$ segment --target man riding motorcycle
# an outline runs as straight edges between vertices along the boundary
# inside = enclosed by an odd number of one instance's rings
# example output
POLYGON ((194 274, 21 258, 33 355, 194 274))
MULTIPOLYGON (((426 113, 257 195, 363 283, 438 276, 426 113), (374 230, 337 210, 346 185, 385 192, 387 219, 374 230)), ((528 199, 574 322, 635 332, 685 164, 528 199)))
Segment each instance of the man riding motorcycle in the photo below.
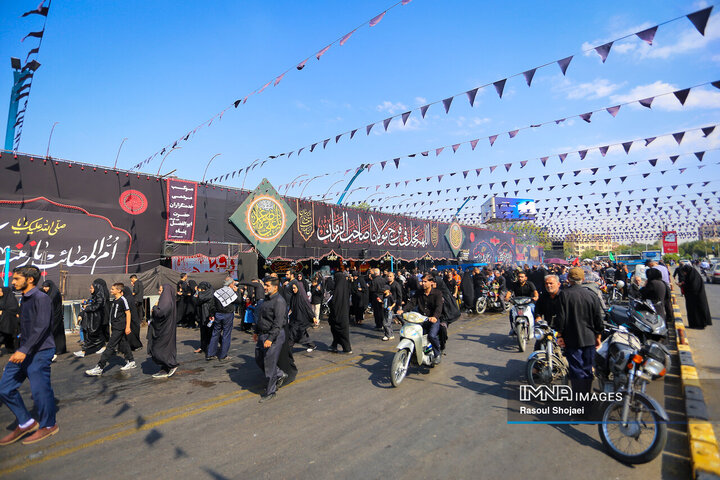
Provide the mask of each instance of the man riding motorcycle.
MULTIPOLYGON (((537 301, 539 297, 537 289, 533 283, 527 280, 527 274, 523 271, 518 272, 518 281, 513 286, 512 290, 508 290, 505 296, 505 300, 509 301, 513 294, 516 297, 528 297, 532 298, 533 302, 537 301)), ((509 314, 510 328, 509 336, 515 334, 513 326, 513 320, 514 312, 512 309, 509 314)), ((534 323, 533 314, 530 319, 529 331, 533 333, 534 323)), ((531 312, 534 312, 534 303, 530 305, 531 312)))
MULTIPOLYGON (((406 311, 416 311, 429 318, 423 325, 423 329, 428 332, 428 340, 431 344, 435 355, 434 364, 436 365, 441 362, 441 352, 439 335, 440 327, 440 320, 443 310, 443 298, 441 293, 438 289, 434 288, 434 277, 428 273, 423 276, 421 282, 421 290, 417 292, 415 296, 410 298, 405 308, 406 311)), ((400 309, 397 314, 402 314, 404 310, 400 309)))

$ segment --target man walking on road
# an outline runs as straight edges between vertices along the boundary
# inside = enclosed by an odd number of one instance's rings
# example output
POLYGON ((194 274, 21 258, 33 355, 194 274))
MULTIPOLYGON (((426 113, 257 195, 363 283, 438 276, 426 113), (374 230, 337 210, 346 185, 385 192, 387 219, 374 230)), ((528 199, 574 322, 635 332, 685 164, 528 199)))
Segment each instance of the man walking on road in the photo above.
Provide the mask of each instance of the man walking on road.
POLYGON ((230 347, 234 318, 235 306, 241 303, 242 299, 237 293, 238 287, 234 281, 231 279, 224 281, 225 285, 213 293, 213 300, 209 312, 211 321, 214 321, 213 326, 212 334, 207 352, 206 360, 210 360, 217 355, 218 361, 222 362, 226 357, 230 347), (220 349, 218 352, 218 341, 222 338, 220 349))
POLYGON ((593 292, 582 286, 585 275, 583 270, 578 267, 573 267, 568 274, 569 287, 560 292, 560 312, 557 320, 558 340, 559 346, 564 347, 569 367, 569 376, 573 390, 577 392, 591 393, 593 378, 593 363, 596 349, 601 345, 602 319, 602 308, 599 300, 593 292))
POLYGON ((288 375, 280 369, 277 365, 281 350, 286 338, 284 327, 287 323, 287 305, 283 297, 278 292, 280 287, 279 280, 275 277, 267 277, 263 280, 266 299, 256 312, 257 320, 255 326, 256 330, 253 338, 256 342, 255 357, 257 365, 263 370, 268 382, 265 395, 262 395, 259 402, 263 403, 275 398, 277 389, 283 384, 288 375))
POLYGON ((23 440, 22 444, 32 444, 58 432, 59 428, 56 422, 56 407, 54 394, 51 384, 51 362, 56 350, 52 333, 52 311, 51 298, 36 288, 41 276, 39 269, 33 265, 14 269, 12 282, 15 289, 23 292, 20 310, 21 334, 19 349, 10 357, 0 380, 0 399, 8 406, 15 416, 18 424, 14 431, 0 439, 0 446, 9 445, 19 440, 28 433, 36 432, 23 440), (26 379, 30 380, 31 393, 39 416, 39 422, 32 418, 25 405, 18 389, 26 379))

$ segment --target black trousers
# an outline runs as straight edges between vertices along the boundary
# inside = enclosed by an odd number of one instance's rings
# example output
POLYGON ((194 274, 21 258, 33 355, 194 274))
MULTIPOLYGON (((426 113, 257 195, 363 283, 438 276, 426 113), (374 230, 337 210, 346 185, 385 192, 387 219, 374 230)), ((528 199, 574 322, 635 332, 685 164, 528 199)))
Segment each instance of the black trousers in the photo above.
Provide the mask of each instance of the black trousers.
POLYGON ((7 333, 0 333, 0 345, 4 344, 9 353, 14 353, 16 350, 16 335, 11 334, 7 333))
POLYGON ((106 350, 104 351, 98 364, 102 369, 106 366, 109 359, 118 351, 123 354, 127 361, 133 361, 134 359, 129 345, 127 341, 124 329, 113 328, 111 334, 110 340, 106 346, 106 350))
POLYGON ((264 343, 268 338, 268 334, 259 334, 255 349, 255 357, 256 363, 263 371, 268 382, 266 389, 266 396, 275 393, 277 389, 277 381, 285 374, 277 365, 281 350, 286 339, 285 329, 281 329, 276 339, 269 348, 264 348, 264 343))
POLYGON ((372 301, 372 307, 375 324, 376 328, 382 328, 384 321, 384 310, 382 302, 378 302, 375 298, 372 301))

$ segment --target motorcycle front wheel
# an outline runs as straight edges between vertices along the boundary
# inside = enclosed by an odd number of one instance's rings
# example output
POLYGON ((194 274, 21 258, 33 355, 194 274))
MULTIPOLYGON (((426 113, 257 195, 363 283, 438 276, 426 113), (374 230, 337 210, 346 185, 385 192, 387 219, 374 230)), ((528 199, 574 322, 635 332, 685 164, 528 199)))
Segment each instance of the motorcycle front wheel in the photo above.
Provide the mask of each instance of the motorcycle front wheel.
POLYGON ((568 384, 567 371, 562 360, 553 354, 552 363, 552 371, 549 370, 547 363, 544 357, 537 355, 528 359, 526 367, 526 372, 528 384, 532 386, 543 385, 560 384, 564 385, 568 384))
POLYGON ((526 327, 523 325, 516 325, 515 329, 517 341, 520 351, 521 352, 525 352, 527 340, 526 335, 526 327))
POLYGON ((405 377, 407 373, 411 352, 407 347, 396 352, 391 365, 390 374, 391 382, 394 387, 398 387, 405 377))
POLYGON ((664 448, 667 440, 667 425, 655 411, 648 400, 640 396, 635 396, 630 406, 627 425, 622 423, 623 402, 619 401, 611 404, 607 407, 603 415, 603 421, 598 426, 600 436, 605 447, 611 456, 624 463, 633 464, 647 463, 657 457, 664 448))
POLYGON ((477 300, 476 305, 476 311, 479 315, 480 314, 484 313, 487 308, 487 299, 486 297, 482 297, 477 300))

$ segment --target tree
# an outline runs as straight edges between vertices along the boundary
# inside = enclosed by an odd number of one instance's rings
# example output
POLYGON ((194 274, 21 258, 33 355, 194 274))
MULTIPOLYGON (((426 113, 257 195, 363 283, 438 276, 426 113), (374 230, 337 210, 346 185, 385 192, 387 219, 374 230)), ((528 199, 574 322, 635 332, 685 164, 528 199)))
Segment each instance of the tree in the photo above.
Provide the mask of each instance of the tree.
POLYGON ((361 203, 356 205, 350 206, 347 207, 349 208, 353 208, 365 211, 368 211, 371 207, 371 205, 365 202, 363 202, 361 203))
POLYGON ((667 264, 669 265, 672 260, 676 263, 678 263, 680 259, 680 255, 678 254, 665 254, 663 257, 663 261, 667 264))
POLYGON ((584 251, 583 251, 580 257, 582 259, 592 259, 597 256, 605 255, 605 253, 594 249, 589 249, 584 251))
POLYGON ((694 255, 701 258, 711 254, 717 255, 720 250, 720 242, 713 242, 701 240, 684 243, 679 245, 679 250, 681 257, 690 258, 694 255))

